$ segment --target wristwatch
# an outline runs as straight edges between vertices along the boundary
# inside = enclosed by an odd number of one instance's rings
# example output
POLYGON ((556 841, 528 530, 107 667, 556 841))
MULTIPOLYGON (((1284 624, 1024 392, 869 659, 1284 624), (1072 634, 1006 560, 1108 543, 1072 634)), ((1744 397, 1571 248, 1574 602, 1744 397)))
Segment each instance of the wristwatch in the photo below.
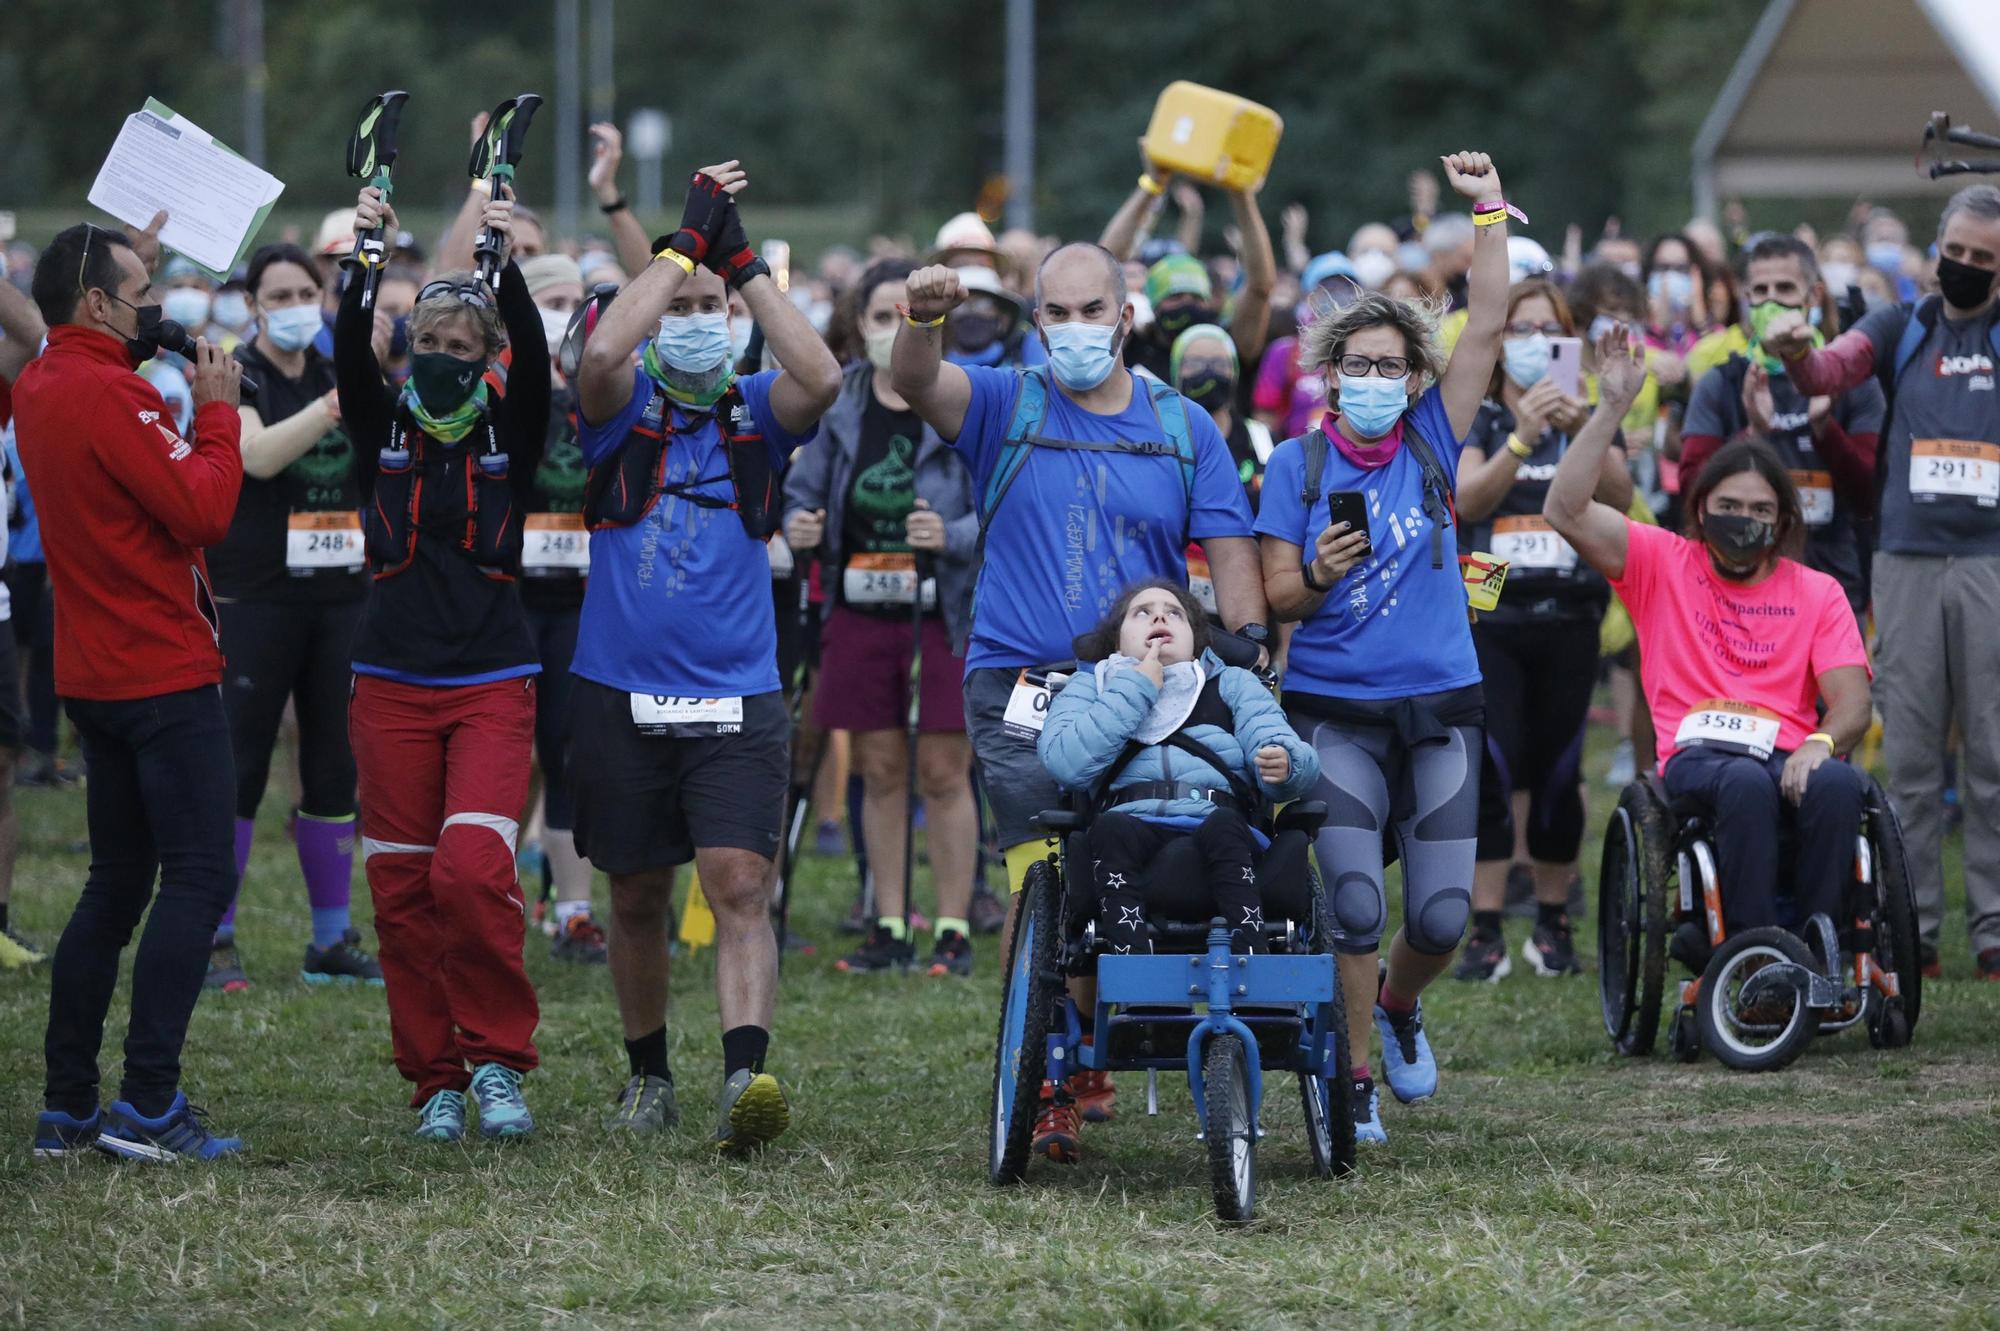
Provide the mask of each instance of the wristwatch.
POLYGON ((1268 626, 1260 622, 1252 622, 1233 630, 1235 636, 1268 651, 1271 645, 1271 634, 1268 626))
POLYGON ((1310 591, 1316 594, 1324 594, 1330 590, 1328 586, 1318 581, 1315 574, 1315 563, 1311 560, 1307 560, 1302 567, 1301 576, 1304 586, 1310 591))

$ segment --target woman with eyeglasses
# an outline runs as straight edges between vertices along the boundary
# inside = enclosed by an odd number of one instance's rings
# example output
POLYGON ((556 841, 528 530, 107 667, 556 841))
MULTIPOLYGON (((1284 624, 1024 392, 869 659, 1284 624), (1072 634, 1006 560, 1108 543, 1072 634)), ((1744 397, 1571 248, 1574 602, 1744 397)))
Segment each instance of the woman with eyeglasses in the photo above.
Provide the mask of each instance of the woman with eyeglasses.
MULTIPOLYGON (((1571 310, 1554 283, 1534 278, 1511 288, 1501 361, 1459 461, 1457 501, 1462 551, 1487 551, 1510 563, 1498 608, 1480 613, 1471 633, 1483 679, 1486 721, 1470 936, 1455 974, 1460 979, 1497 981, 1511 970, 1501 926, 1508 872, 1516 842, 1512 794, 1528 793, 1527 846, 1534 876, 1538 920, 1522 954, 1537 975, 1556 976, 1578 972, 1566 907, 1583 831, 1585 813, 1579 787, 1584 725, 1596 676, 1600 624, 1609 603, 1609 586, 1541 516, 1544 498, 1559 462, 1590 414, 1587 404, 1564 394, 1549 374, 1550 338, 1575 336, 1571 310)), ((1621 511, 1630 504, 1633 489, 1621 438, 1605 451, 1595 498, 1621 511)))
MULTIPOLYGON (((260 384, 258 400, 241 406, 244 482, 227 539, 207 551, 221 622, 221 643, 230 666, 222 686, 236 766, 235 868, 240 892, 279 727, 288 699, 297 711, 301 789, 295 835, 298 863, 311 913, 311 936, 299 973, 307 983, 382 983, 382 972, 349 922, 349 898, 356 825, 356 773, 348 736, 349 653, 366 594, 354 447, 343 424, 333 364, 312 346, 321 327, 319 275, 310 258, 296 245, 275 243, 253 253, 246 282, 257 330, 234 354, 260 384)), ((235 949, 234 900, 216 933, 205 986, 233 993, 249 984, 235 949)))
MULTIPOLYGON (((422 288, 409 320, 411 375, 400 391, 383 382, 358 272, 348 286, 335 322, 335 368, 343 419, 354 445, 370 591, 354 643, 350 733, 359 773, 363 854, 375 912, 397 1067, 415 1085, 421 1138, 448 1142, 464 1136, 468 1087, 476 1099, 482 1136, 524 1136, 534 1125, 520 1092, 521 1076, 536 1065, 537 996, 523 969, 524 910, 515 874, 517 819, 526 801, 539 663, 516 585, 522 562, 523 525, 548 429, 550 365, 542 318, 519 268, 507 258, 512 202, 489 199, 482 220, 499 241, 503 263, 494 286, 471 274, 456 274, 422 288), (504 385, 492 363, 504 344, 512 348, 504 385)), ((380 192, 369 186, 358 197, 356 234, 398 222, 380 192)))
POLYGON ((1315 850, 1332 913, 1353 1058, 1350 1104, 1360 1138, 1385 1140, 1367 1051, 1370 1015, 1381 1030, 1385 1078, 1405 1104, 1434 1094, 1438 1073, 1423 1028, 1419 994, 1448 967, 1465 927, 1473 877, 1483 706, 1450 508, 1462 447, 1477 418, 1500 347, 1509 274, 1506 205, 1497 170, 1484 153, 1458 153, 1443 159, 1451 188, 1472 203, 1475 227, 1466 321, 1448 368, 1436 346, 1436 310, 1372 293, 1317 319, 1302 332, 1301 365, 1325 378, 1330 409, 1317 430, 1278 445, 1267 467, 1258 519, 1266 595, 1280 619, 1300 622, 1290 644, 1283 697, 1294 726, 1319 754, 1323 775, 1313 794, 1331 809, 1315 850), (1386 920, 1385 847, 1398 851, 1404 866, 1404 918, 1378 986, 1377 957, 1386 920))

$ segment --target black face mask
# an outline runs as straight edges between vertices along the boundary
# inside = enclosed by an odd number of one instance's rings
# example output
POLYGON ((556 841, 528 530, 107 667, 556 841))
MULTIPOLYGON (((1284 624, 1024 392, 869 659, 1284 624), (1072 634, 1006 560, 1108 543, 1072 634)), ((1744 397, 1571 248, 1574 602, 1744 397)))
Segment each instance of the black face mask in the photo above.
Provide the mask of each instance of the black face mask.
POLYGON ((1236 376, 1223 371, 1203 370, 1186 374, 1178 384, 1179 390, 1188 398, 1211 412, 1231 404, 1236 384, 1236 376))
POLYGON ((1155 324, 1162 334, 1169 340, 1197 324, 1217 322, 1218 313, 1213 307, 1202 305, 1172 307, 1157 314, 1155 324))
POLYGON ((473 395, 486 368, 484 360, 459 358, 442 352, 415 353, 411 359, 410 383, 425 410, 435 417, 442 417, 458 409, 473 395))
POLYGON ((158 303, 140 306, 111 295, 112 300, 133 310, 135 317, 135 335, 124 339, 124 345, 135 369, 154 356, 158 348, 159 329, 163 318, 163 306, 158 303))
POLYGON ((1936 270, 1940 292, 1946 302, 1959 309, 1973 309, 1983 304, 1992 293, 1997 273, 1956 261, 1940 254, 1936 270))
POLYGON ((978 353, 998 339, 1001 327, 1000 319, 988 313, 967 310, 954 313, 948 325, 954 348, 963 353, 978 353))
POLYGON ((1756 573, 1776 540, 1776 525, 1749 516, 1706 513, 1702 517, 1702 531, 1710 552, 1712 564, 1720 576, 1737 581, 1747 580, 1756 573))

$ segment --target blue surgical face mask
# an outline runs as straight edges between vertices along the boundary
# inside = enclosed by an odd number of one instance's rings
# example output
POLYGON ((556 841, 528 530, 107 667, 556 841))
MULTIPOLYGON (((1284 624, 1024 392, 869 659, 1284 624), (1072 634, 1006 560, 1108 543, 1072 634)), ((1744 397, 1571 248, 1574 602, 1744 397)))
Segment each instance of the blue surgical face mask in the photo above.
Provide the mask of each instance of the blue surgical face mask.
POLYGON ((1690 308, 1694 286, 1692 274, 1684 271, 1662 269, 1651 274, 1648 283, 1649 296, 1657 300, 1662 300, 1671 311, 1682 312, 1690 308))
POLYGON ((247 299, 241 292, 224 290, 216 293, 211 305, 210 316, 212 322, 231 331, 239 332, 248 324, 250 317, 247 299))
POLYGON ((198 334, 209 322, 212 304, 211 293, 200 288, 183 287, 168 289, 162 297, 163 317, 181 323, 191 334, 198 334))
POLYGON ((664 366, 690 374, 700 374, 726 366, 731 360, 732 342, 729 321, 726 312, 718 311, 710 313, 663 317, 653 345, 664 366))
POLYGON ((1869 243, 1866 247, 1866 259, 1870 265, 1888 274, 1896 275, 1901 272, 1903 260, 1903 246, 1893 241, 1879 241, 1869 243))
POLYGON ((1615 328, 1620 321, 1614 316, 1607 314, 1600 314, 1593 319, 1588 330, 1588 340, 1594 345, 1615 328))
POLYGON ((1397 257, 1398 264, 1403 271, 1409 273, 1419 272, 1429 266, 1429 254, 1420 241, 1404 241, 1398 248, 1397 257))
POLYGON ((315 304, 301 304, 264 312, 261 318, 262 329, 273 345, 286 352, 300 352, 310 346, 323 326, 321 312, 315 304))
POLYGON ((1503 361, 1506 375, 1518 388, 1529 388, 1546 376, 1550 357, 1549 339, 1539 332, 1525 337, 1510 337, 1503 340, 1503 361))
POLYGON ((1111 374, 1116 365, 1115 348, 1117 326, 1077 322, 1070 322, 1046 326, 1043 331, 1054 375, 1063 386, 1073 391, 1086 392, 1102 384, 1111 374))
POLYGON ((1366 439, 1379 439, 1392 429, 1408 407, 1407 381, 1402 379, 1386 379, 1373 375, 1357 377, 1342 374, 1338 376, 1340 414, 1366 439))

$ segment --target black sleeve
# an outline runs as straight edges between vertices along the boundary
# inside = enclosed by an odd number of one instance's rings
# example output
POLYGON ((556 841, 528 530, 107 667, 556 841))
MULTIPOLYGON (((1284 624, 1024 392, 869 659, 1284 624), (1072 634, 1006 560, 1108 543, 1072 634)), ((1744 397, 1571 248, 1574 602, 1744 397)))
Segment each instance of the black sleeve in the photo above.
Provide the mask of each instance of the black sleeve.
POLYGON ((511 347, 506 396, 495 413, 494 424, 500 446, 510 457, 509 479, 517 494, 528 494, 545 448, 551 405, 551 367, 541 317, 517 265, 510 261, 503 271, 498 290, 498 307, 511 347))
POLYGON ((335 379, 344 427, 354 446, 354 462, 359 492, 364 501, 372 495, 379 451, 388 443, 393 419, 395 393, 385 382, 372 347, 373 313, 361 310, 363 282, 358 272, 353 272, 343 297, 334 324, 334 357, 335 379))

